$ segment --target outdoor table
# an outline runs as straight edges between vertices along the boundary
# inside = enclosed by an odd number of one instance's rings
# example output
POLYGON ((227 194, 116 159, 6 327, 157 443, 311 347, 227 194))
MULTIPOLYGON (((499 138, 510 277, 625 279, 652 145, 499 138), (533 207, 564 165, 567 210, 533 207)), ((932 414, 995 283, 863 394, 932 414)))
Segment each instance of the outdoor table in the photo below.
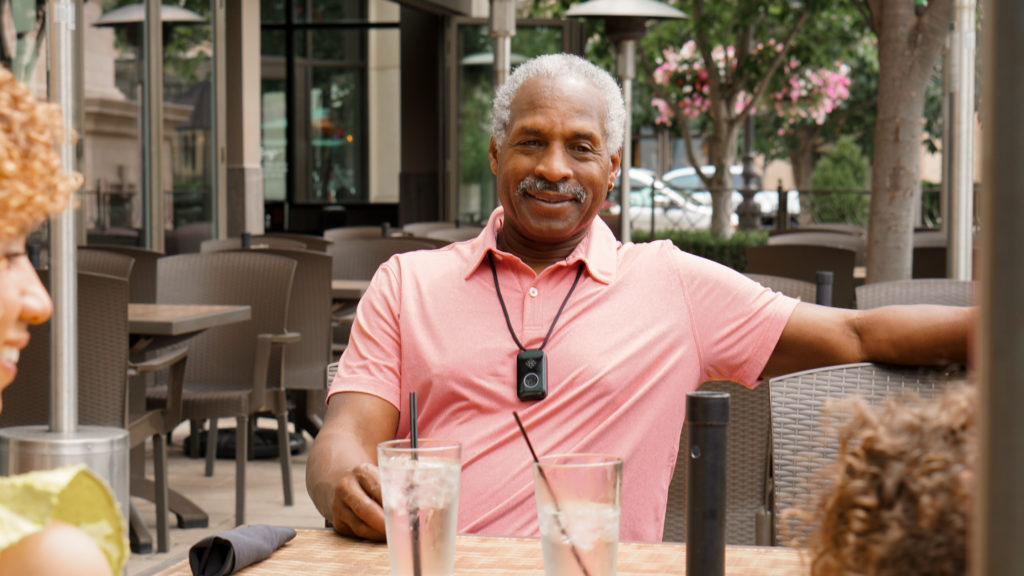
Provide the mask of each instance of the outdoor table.
MULTIPOLYGON (((300 574, 304 576, 350 574, 386 576, 390 574, 387 548, 385 544, 360 541, 340 536, 328 529, 316 530, 298 530, 296 538, 275 552, 268 559, 236 572, 241 576, 300 574)), ((538 576, 544 575, 541 541, 531 538, 506 538, 462 535, 457 537, 454 574, 479 576, 520 574, 538 576)), ((749 547, 731 546, 726 549, 725 573, 730 576, 790 576, 808 573, 807 563, 798 549, 778 547, 749 547)), ((684 574, 686 545, 674 543, 623 543, 618 544, 618 572, 619 576, 684 574)), ((191 576, 191 570, 186 559, 161 572, 156 576, 191 576)))
POLYGON ((335 300, 359 300, 366 291, 370 283, 369 280, 332 279, 332 298, 335 300))
MULTIPOLYGON (((162 348, 183 343, 206 329, 249 320, 251 316, 251 307, 247 305, 190 305, 130 303, 128 309, 128 321, 131 338, 131 354, 137 358, 150 348, 162 348)), ((168 488, 168 508, 176 514, 179 528, 204 528, 208 526, 208 515, 194 503, 176 491, 168 488)), ((141 497, 151 501, 155 499, 155 483, 144 476, 145 463, 144 454, 137 454, 145 448, 141 446, 133 450, 130 460, 130 491, 133 496, 141 497)), ((128 396, 132 411, 138 413, 144 412, 146 400, 145 382, 138 378, 133 380, 128 396)), ((152 542, 143 522, 133 522, 132 527, 141 543, 152 542)))

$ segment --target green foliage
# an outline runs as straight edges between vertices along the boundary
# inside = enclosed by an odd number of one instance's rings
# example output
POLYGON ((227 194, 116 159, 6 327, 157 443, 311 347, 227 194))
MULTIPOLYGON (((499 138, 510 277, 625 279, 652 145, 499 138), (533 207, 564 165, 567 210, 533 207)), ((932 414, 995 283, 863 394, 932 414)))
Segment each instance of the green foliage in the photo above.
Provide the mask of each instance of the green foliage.
POLYGON ((862 192, 866 187, 871 174, 869 162, 852 136, 841 136, 830 152, 818 162, 811 176, 811 184, 815 192, 810 195, 807 203, 813 222, 847 222, 865 225, 868 220, 870 196, 862 192))
MULTIPOLYGON (((654 239, 670 239, 677 247, 686 252, 715 261, 741 272, 745 271, 746 263, 745 249, 750 246, 759 246, 767 244, 768 232, 756 230, 750 231, 737 231, 729 238, 721 238, 713 236, 708 230, 686 231, 676 230, 674 231, 657 231, 654 239)), ((633 231, 632 238, 634 242, 645 242, 651 240, 649 232, 645 231, 633 231)))

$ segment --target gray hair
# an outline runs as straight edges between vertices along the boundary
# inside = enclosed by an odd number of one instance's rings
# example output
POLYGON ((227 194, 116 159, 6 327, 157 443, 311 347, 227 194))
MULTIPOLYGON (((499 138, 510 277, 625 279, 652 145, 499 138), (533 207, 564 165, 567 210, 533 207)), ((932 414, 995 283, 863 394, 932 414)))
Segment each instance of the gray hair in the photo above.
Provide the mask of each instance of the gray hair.
POLYGON ((568 54, 547 54, 528 60, 516 68, 505 83, 497 89, 493 102, 491 135, 499 149, 504 142, 509 124, 511 104, 521 85, 528 79, 539 76, 550 78, 576 78, 588 81, 603 93, 606 111, 604 132, 608 148, 612 154, 622 147, 625 116, 625 110, 620 87, 609 73, 579 56, 568 54))

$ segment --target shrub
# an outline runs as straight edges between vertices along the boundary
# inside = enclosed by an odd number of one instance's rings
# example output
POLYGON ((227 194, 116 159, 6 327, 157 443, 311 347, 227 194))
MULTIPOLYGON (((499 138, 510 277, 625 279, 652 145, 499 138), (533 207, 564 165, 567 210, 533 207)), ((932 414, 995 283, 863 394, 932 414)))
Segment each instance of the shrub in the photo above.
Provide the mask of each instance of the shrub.
MULTIPOLYGON (((736 231, 731 238, 716 238, 708 230, 686 231, 669 231, 663 230, 655 233, 655 239, 669 239, 683 251, 715 261, 741 272, 745 271, 746 263, 745 249, 749 246, 758 246, 767 244, 768 231, 736 231)), ((650 240, 650 234, 645 231, 634 231, 632 235, 634 242, 644 242, 650 240)))

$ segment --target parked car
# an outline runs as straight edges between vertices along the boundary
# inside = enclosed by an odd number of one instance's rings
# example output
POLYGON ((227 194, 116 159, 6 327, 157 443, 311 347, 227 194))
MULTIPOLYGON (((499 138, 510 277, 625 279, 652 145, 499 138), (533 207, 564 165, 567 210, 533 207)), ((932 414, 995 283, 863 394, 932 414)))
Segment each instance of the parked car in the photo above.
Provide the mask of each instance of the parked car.
MULTIPOLYGON (((679 192, 688 193, 694 200, 711 207, 711 195, 693 167, 688 166, 672 170, 662 175, 661 180, 670 188, 679 192)), ((761 220, 764 225, 773 225, 778 207, 778 190, 762 190, 755 193, 753 200, 759 205, 761 212, 761 220)), ((742 166, 734 165, 729 168, 734 189, 732 193, 732 208, 734 213, 743 199, 742 194, 737 190, 743 187, 742 166)), ((788 190, 787 195, 787 210, 793 222, 800 214, 799 194, 797 190, 788 190)), ((702 167, 703 174, 714 175, 715 167, 710 165, 702 167)))
MULTIPOLYGON (((711 205, 702 203, 668 187, 650 170, 642 168, 631 168, 630 173, 631 188, 629 212, 632 230, 651 232, 651 218, 653 209, 655 231, 709 229, 711 220, 711 205)), ((620 175, 606 202, 605 211, 618 216, 622 211, 618 201, 621 182, 620 175)), ((737 219, 733 214, 733 226, 737 219)))

